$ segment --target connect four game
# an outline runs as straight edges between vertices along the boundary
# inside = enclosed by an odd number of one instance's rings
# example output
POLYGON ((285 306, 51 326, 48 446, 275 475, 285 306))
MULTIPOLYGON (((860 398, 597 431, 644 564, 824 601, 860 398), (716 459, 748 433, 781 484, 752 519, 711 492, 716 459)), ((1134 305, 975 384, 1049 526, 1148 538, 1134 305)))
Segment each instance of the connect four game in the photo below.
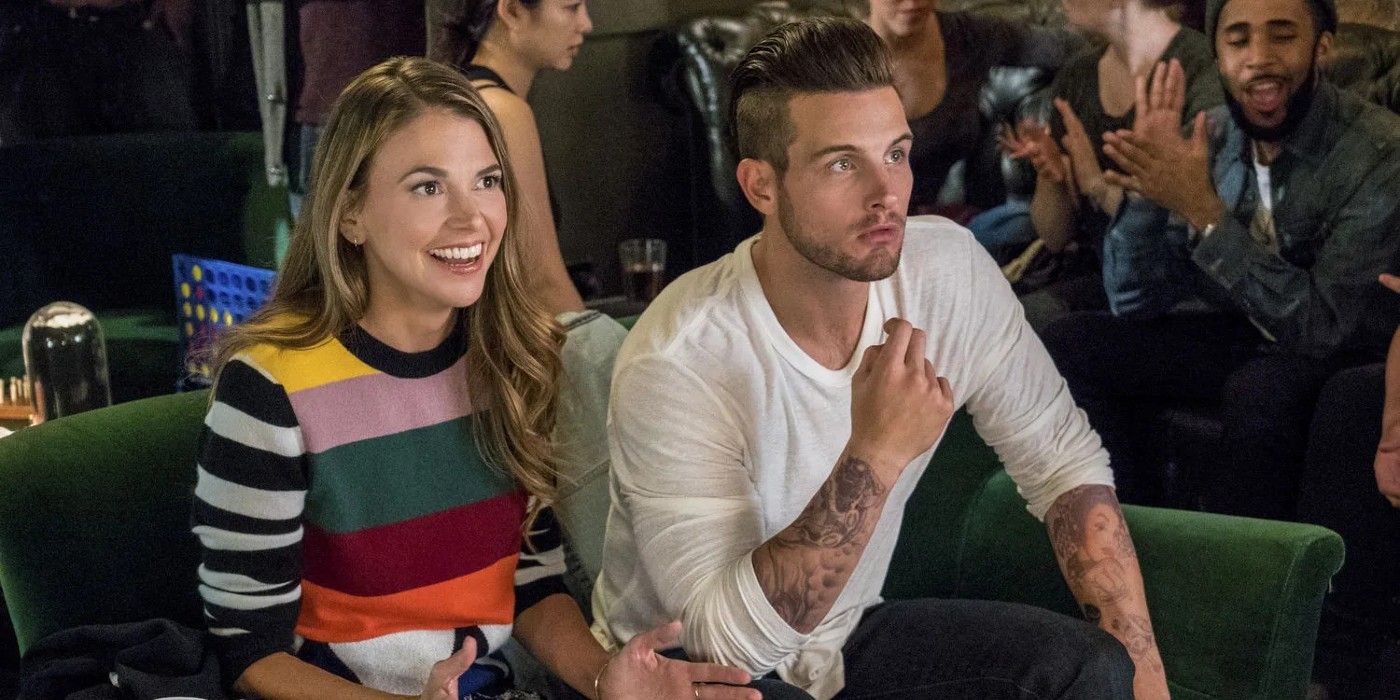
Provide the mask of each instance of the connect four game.
POLYGON ((180 326, 182 377, 178 390, 203 388, 210 384, 210 366, 195 352, 206 347, 225 329, 244 320, 259 308, 270 294, 275 276, 275 271, 222 261, 177 254, 172 257, 176 302, 177 322, 180 326))

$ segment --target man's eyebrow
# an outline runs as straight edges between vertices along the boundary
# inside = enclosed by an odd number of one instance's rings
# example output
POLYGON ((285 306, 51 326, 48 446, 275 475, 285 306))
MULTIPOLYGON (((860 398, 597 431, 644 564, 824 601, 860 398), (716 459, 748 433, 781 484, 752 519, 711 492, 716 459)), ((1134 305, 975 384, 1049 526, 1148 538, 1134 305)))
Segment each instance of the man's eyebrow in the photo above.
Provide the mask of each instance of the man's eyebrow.
MULTIPOLYGON (((1290 19, 1270 19, 1263 24, 1269 29, 1296 29, 1300 23, 1290 19)), ((1251 25, 1249 21, 1241 20, 1224 27, 1220 32, 1225 33, 1248 32, 1251 25)))

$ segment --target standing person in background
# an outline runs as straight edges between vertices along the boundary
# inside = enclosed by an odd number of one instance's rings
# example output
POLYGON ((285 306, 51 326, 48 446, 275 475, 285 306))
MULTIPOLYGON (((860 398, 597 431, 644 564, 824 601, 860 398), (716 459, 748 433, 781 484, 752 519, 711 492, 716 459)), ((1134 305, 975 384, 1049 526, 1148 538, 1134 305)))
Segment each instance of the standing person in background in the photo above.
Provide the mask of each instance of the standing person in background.
POLYGON ((496 652, 514 635, 578 694, 594 700, 736 700, 757 698, 739 669, 669 660, 653 653, 680 635, 677 622, 649 628, 611 655, 592 637, 579 608, 563 590, 559 531, 553 517, 555 453, 549 435, 555 421, 560 332, 524 288, 515 181, 499 127, 474 88, 454 69, 422 59, 398 57, 370 69, 347 86, 329 115, 308 201, 271 299, 253 318, 228 332, 217 350, 218 375, 200 452, 193 521, 202 549, 198 591, 223 674, 239 694, 261 698, 420 698, 427 700, 513 696, 514 679, 496 652))
MULTIPOLYGON (((1024 122, 1008 140, 1012 155, 1029 158, 1036 167, 1037 182, 1028 217, 1035 233, 1056 254, 1074 242, 1092 251, 1096 261, 1101 253, 1103 237, 1122 200, 1123 190, 1106 182, 1102 173, 1112 165, 1103 151, 1103 133, 1133 126, 1136 83, 1150 83, 1155 67, 1177 59, 1185 72, 1187 117, 1223 103, 1223 95, 1214 66, 1213 52, 1204 34, 1179 23, 1180 0, 1062 0, 1067 24, 1094 39, 1094 43, 1077 54, 1057 73, 1051 89, 1055 107, 1049 127, 1024 122)), ((1023 297, 1029 323, 1038 331, 1069 311, 1108 308, 1100 271, 1067 278, 1023 297)))
POLYGON ((983 124, 978 101, 993 66, 1025 66, 1056 70, 1074 50, 1073 37, 1066 32, 965 12, 938 12, 936 0, 869 0, 865 21, 890 49, 895 82, 915 139, 909 156, 914 178, 909 214, 937 213, 938 198, 953 164, 973 156, 983 124))
POLYGON ((192 0, 9 0, 0 9, 0 87, 6 99, 0 100, 0 145, 29 140, 127 132, 192 131, 198 127, 194 102, 193 69, 190 58, 192 0))
POLYGON ((550 191, 540 139, 533 111, 525 100, 538 73, 545 69, 568 71, 593 25, 583 0, 465 0, 454 14, 441 18, 442 33, 432 48, 433 58, 459 67, 467 74, 501 123, 521 187, 522 231, 527 237, 526 247, 528 283, 547 309, 555 313, 582 311, 584 303, 566 273, 558 239, 558 213, 550 191))
POLYGON ((289 183, 295 215, 307 190, 314 151, 330 109, 340 92, 360 73, 383 60, 395 56, 422 56, 426 53, 425 0, 298 0, 299 44, 303 67, 301 89, 292 112, 297 131, 297 156, 292 165, 292 178, 289 183))

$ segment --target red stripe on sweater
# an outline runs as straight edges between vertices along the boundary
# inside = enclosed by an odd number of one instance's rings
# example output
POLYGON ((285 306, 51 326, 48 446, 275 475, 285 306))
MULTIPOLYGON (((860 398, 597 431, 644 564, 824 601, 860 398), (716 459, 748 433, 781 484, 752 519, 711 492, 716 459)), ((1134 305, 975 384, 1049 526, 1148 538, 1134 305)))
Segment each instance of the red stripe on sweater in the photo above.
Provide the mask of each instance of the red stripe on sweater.
POLYGON ((398 593, 455 579, 487 567, 506 556, 519 553, 521 543, 521 527, 525 512, 526 497, 519 491, 401 522, 343 534, 329 533, 306 522, 303 549, 303 578, 325 588, 354 596, 378 596, 398 593))

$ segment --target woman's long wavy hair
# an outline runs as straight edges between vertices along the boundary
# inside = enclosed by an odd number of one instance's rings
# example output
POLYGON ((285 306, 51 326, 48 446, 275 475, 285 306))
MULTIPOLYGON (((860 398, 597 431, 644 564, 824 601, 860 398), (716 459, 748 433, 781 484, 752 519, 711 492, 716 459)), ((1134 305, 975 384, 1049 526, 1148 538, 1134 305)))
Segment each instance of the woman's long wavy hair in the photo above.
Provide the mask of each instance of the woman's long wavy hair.
POLYGON ((213 350, 213 366, 221 370, 235 355, 261 344, 290 349, 310 348, 349 330, 367 311, 370 293, 363 250, 340 236, 340 221, 363 201, 370 160, 391 135, 428 109, 445 109, 480 123, 502 168, 508 219, 496 257, 488 270, 481 298, 467 310, 468 368, 480 378, 470 386, 483 388, 487 396, 474 398, 476 429, 487 462, 505 470, 533 497, 528 525, 538 510, 554 501, 557 462, 550 437, 555 425, 562 331, 525 289, 521 242, 516 231, 518 192, 499 123, 467 79, 456 69, 422 58, 397 57, 384 61, 361 74, 338 97, 316 148, 307 198, 270 298, 252 318, 228 331, 213 350))

